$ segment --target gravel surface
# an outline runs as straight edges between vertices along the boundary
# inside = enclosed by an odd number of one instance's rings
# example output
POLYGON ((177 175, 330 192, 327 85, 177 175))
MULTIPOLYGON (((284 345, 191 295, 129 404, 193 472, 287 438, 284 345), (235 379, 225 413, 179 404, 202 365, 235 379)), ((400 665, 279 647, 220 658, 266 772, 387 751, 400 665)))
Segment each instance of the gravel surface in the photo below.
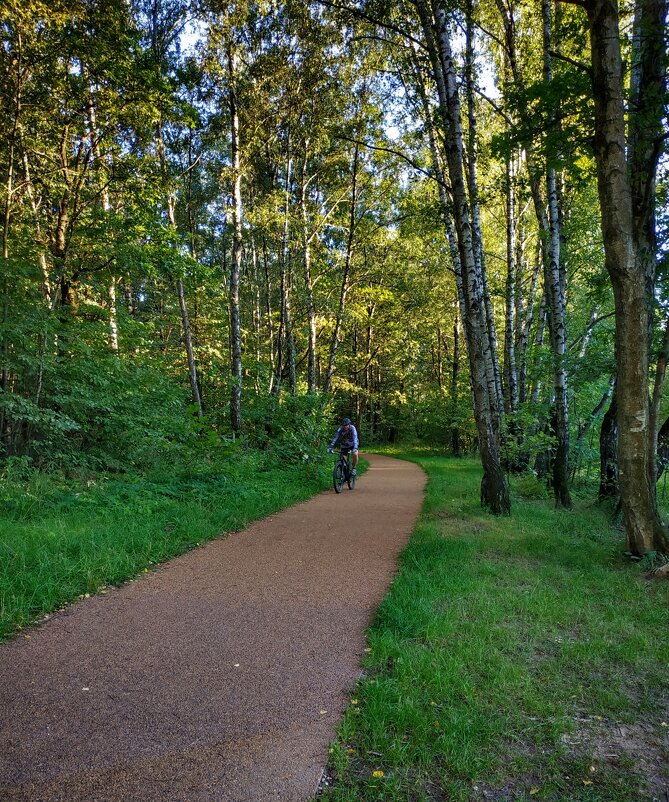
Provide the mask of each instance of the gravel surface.
POLYGON ((424 474, 411 463, 370 455, 370 470, 360 478, 355 491, 328 492, 251 525, 248 529, 207 544, 107 594, 78 602, 0 649, 0 800, 83 802, 141 800, 252 802, 309 800, 314 794, 350 690, 359 676, 365 629, 392 579, 399 555, 415 523, 423 498, 424 474))

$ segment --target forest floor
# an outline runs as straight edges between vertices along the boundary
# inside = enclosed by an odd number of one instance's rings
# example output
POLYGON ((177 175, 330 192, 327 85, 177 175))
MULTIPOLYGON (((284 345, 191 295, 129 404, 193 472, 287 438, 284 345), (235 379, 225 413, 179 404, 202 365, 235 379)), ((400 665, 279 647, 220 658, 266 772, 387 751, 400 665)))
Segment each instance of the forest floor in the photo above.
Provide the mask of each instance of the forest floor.
POLYGON ((127 583, 57 611, 44 623, 27 629, 0 648, 0 799, 84 802, 132 800, 217 800, 235 802, 306 800, 315 792, 328 754, 328 748, 360 672, 360 662, 365 649, 365 631, 396 570, 397 560, 415 522, 423 500, 424 472, 410 463, 374 456, 355 490, 336 495, 331 491, 266 518, 229 537, 214 540, 127 583))
POLYGON ((624 554, 624 534, 611 524, 611 511, 593 502, 592 487, 575 488, 573 511, 556 510, 543 485, 532 477, 512 478, 513 516, 494 518, 481 510, 478 500, 480 464, 415 450, 402 455, 419 463, 429 475, 426 497, 420 520, 401 559, 400 570, 370 629, 363 672, 336 739, 317 802, 621 802, 669 802, 669 582, 646 578, 650 563, 632 563, 624 554))

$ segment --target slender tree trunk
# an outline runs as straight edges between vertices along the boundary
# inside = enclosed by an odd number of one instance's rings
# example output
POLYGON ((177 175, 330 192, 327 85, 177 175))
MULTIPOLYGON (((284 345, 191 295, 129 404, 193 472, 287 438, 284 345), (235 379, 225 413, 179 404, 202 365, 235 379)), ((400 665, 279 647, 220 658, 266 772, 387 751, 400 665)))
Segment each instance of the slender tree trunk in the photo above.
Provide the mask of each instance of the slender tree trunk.
POLYGON ((231 374, 232 386, 230 402, 230 416, 233 433, 238 436, 242 429, 242 362, 240 304, 240 278, 243 244, 242 235, 241 154, 240 150, 237 87, 237 58, 229 42, 228 53, 229 99, 233 190, 233 234, 232 257, 229 284, 231 361, 231 374))
POLYGON ((638 556, 653 550, 669 553, 669 541, 660 523, 655 488, 656 432, 651 430, 648 392, 649 376, 649 337, 653 276, 649 276, 649 262, 643 247, 648 237, 638 235, 648 223, 648 205, 654 203, 651 191, 657 156, 653 152, 652 142, 661 126, 664 83, 664 32, 666 1, 641 0, 643 14, 638 26, 645 36, 643 50, 638 55, 644 67, 632 115, 629 160, 627 151, 624 89, 617 0, 587 0, 586 5, 590 32, 595 120, 594 150, 596 159, 606 265, 613 287, 616 315, 618 458, 621 501, 629 551, 638 556), (643 191, 636 189, 639 171, 645 176, 643 191))
POLYGON ((600 501, 608 498, 617 497, 619 490, 619 481, 617 455, 618 445, 617 400, 617 390, 614 384, 610 405, 603 418, 600 433, 600 483, 598 497, 600 501))
POLYGON ((507 413, 512 415, 517 412, 519 400, 516 360, 516 299, 517 295, 516 280, 517 275, 516 256, 516 209, 515 192, 512 157, 510 153, 506 161, 506 232, 507 262, 506 304, 504 363, 504 389, 505 409, 507 413))
MULTIPOLYGON (((550 308, 549 325, 554 363, 555 419, 555 434, 557 442, 553 459, 553 487, 556 504, 562 507, 571 507, 569 487, 569 433, 568 410, 568 382, 565 358, 567 349, 566 304, 564 290, 565 282, 564 269, 560 254, 561 232, 556 170, 553 164, 553 154, 546 152, 546 186, 548 203, 549 239, 547 246, 547 259, 544 263, 544 284, 550 308)), ((542 0, 544 63, 544 80, 549 86, 552 81, 552 58, 551 54, 552 26, 551 0, 542 0)))
MULTIPOLYGON (((451 379, 451 398, 454 410, 457 409, 458 399, 458 390, 460 363, 460 323, 456 312, 453 328, 453 359, 451 379)), ((458 457, 461 455, 461 450, 460 431, 459 426, 455 425, 451 427, 451 447, 453 456, 458 457)))
POLYGON ((578 427, 578 432, 576 441, 577 445, 584 441, 594 422, 607 404, 611 400, 615 386, 615 377, 612 377, 598 404, 594 408, 585 422, 578 427))
MULTIPOLYGON (((659 435, 659 419, 662 397, 662 393, 669 357, 669 318, 666 319, 662 341, 657 361, 650 410, 650 425, 651 434, 655 432, 656 441, 660 444, 659 435)), ((658 466, 662 461, 656 458, 655 477, 655 484, 659 476, 658 466)))
MULTIPOLYGON (((197 370, 194 354, 190 324, 185 295, 183 279, 179 276, 175 283, 182 321, 182 330, 183 340, 186 352, 189 377, 193 402, 197 407, 198 416, 202 417, 204 413, 202 407, 197 370)), ((162 125, 159 121, 157 128, 157 148, 163 179, 167 184, 168 174, 168 168, 162 132, 162 125)), ((170 188, 166 185, 166 199, 168 222, 171 229, 176 233, 177 229, 175 207, 175 198, 170 188)))
POLYGON ((326 395, 330 392, 335 371, 337 353, 340 333, 343 321, 350 278, 350 274, 352 263, 356 222, 356 212, 358 196, 359 145, 357 143, 354 149, 351 184, 351 196, 346 256, 342 278, 337 314, 331 339, 328 364, 323 390, 326 395))
MULTIPOLYGON (((89 124, 93 141, 93 151, 98 171, 101 175, 101 203, 104 214, 107 218, 112 208, 105 172, 102 168, 102 161, 99 132, 97 127, 96 110, 92 94, 89 94, 87 109, 89 124)), ((112 275, 109 280, 108 293, 109 323, 109 345, 112 351, 117 354, 119 349, 116 287, 116 277, 112 275)), ((82 72, 87 71, 82 63, 82 72)))
POLYGON ((308 356, 307 375, 308 393, 313 394, 317 392, 316 359, 317 333, 311 261, 311 239, 309 233, 307 203, 307 172, 309 140, 305 141, 304 159, 302 170, 300 194, 300 207, 302 219, 302 237, 308 329, 308 356))
MULTIPOLYGON (((9 133, 9 146, 3 215, 2 240, 3 275, 2 284, 2 318, 3 328, 1 356, 2 362, 0 373, 0 387, 5 394, 9 389, 9 342, 6 335, 9 322, 9 259, 10 251, 9 242, 11 219, 13 211, 14 179, 17 138, 22 102, 21 93, 22 47, 22 37, 18 32, 14 55, 16 70, 11 127, 9 133)), ((0 411, 0 441, 7 446, 8 431, 8 424, 3 407, 0 411)))
POLYGON ((260 377, 262 356, 261 349, 261 298, 260 281, 258 267, 258 258, 255 237, 251 239, 251 256, 253 276, 254 292, 253 325, 255 345, 256 368, 255 375, 255 391, 258 395, 261 391, 260 377))
POLYGON ((657 441, 658 443, 657 449, 658 453, 657 466, 657 480, 659 480, 669 463, 669 418, 667 418, 659 429, 657 441))
POLYGON ((532 273, 525 311, 525 315, 521 325, 519 343, 517 348, 518 370, 518 389, 519 403, 523 403, 527 400, 528 392, 527 363, 527 355, 534 318, 535 300, 539 275, 541 271, 542 264, 540 244, 538 244, 535 261, 532 273))
POLYGON ((292 175, 292 159, 290 147, 290 135, 289 133, 287 146, 286 169, 286 181, 284 191, 284 218, 282 238, 281 275, 282 310, 288 367, 289 384, 291 395, 295 396, 297 392, 296 361, 291 303, 291 265, 289 220, 290 198, 290 190, 292 175))
MULTIPOLYGON (((275 391, 275 365, 274 328, 272 304, 272 287, 269 266, 269 260, 266 237, 263 234, 262 243, 263 264, 265 283, 265 315, 267 326, 267 333, 269 349, 269 360, 270 364, 268 393, 273 394, 275 391)), ((279 365, 280 363, 280 344, 279 342, 279 365)))

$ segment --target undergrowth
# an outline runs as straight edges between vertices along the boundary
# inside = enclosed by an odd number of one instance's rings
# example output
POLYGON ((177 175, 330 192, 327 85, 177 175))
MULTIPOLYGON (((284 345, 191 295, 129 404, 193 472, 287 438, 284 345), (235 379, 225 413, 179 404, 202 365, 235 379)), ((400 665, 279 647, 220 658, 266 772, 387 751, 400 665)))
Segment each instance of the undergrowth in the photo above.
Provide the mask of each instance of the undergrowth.
POLYGON ((327 776, 318 798, 322 802, 474 800, 576 802, 634 802, 664 798, 669 781, 669 645, 666 635, 669 618, 669 583, 647 581, 642 567, 625 559, 623 533, 611 528, 609 515, 588 500, 577 503, 575 511, 559 511, 526 479, 515 484, 512 517, 496 518, 484 513, 477 504, 481 469, 473 461, 448 459, 415 451, 405 456, 421 464, 429 476, 426 502, 412 538, 402 557, 399 572, 369 631, 364 671, 332 749, 327 776))
POLYGON ((99 475, 90 473, 76 479, 34 470, 25 459, 6 463, 0 489, 0 640, 8 637, 46 613, 109 585, 116 585, 219 534, 241 529, 249 522, 307 498, 329 485, 331 464, 313 453, 298 455, 227 449, 179 462, 158 462, 144 474, 99 475))

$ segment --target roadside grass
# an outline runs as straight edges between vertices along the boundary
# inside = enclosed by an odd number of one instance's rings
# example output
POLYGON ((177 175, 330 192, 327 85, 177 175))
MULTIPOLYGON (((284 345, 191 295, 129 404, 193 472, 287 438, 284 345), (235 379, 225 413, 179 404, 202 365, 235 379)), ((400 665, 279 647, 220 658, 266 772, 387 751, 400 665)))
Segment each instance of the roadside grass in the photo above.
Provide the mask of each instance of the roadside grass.
POLYGON ((423 510, 394 582, 369 631, 364 670, 331 751, 327 774, 318 796, 319 802, 513 800, 624 802, 669 799, 669 583, 644 579, 643 568, 624 559, 622 532, 612 530, 607 514, 589 501, 577 504, 575 511, 556 511, 534 482, 524 479, 514 483, 513 516, 495 519, 478 507, 480 467, 470 460, 454 460, 417 451, 406 453, 383 451, 418 462, 430 477, 423 510))
POLYGON ((274 465, 254 453, 240 453, 214 463, 202 459, 189 465, 165 464, 147 474, 97 478, 84 482, 67 481, 33 471, 18 479, 3 484, 0 517, 0 642, 41 617, 87 594, 94 594, 108 585, 117 585, 170 558, 228 531, 239 530, 252 521, 303 500, 331 485, 331 462, 296 466, 284 461, 274 465))

